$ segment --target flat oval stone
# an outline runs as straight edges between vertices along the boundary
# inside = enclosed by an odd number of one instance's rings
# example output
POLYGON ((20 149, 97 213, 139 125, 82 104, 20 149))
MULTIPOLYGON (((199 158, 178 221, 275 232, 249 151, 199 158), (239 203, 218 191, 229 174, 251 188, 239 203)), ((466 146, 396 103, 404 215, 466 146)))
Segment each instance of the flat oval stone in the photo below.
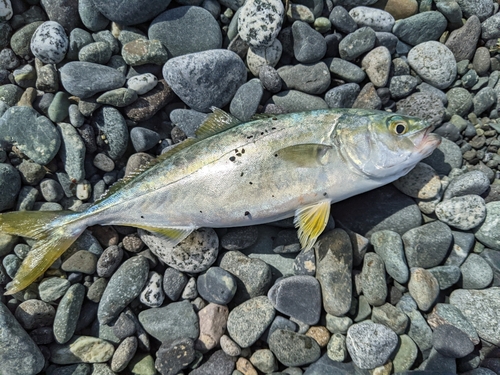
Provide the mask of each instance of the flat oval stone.
POLYGON ((385 303, 388 292, 385 277, 385 267, 383 261, 379 255, 375 253, 367 253, 365 256, 361 275, 362 291, 368 303, 372 306, 379 306, 385 303))
POLYGON ((238 15, 238 32, 241 38, 251 47, 266 47, 271 45, 281 29, 285 10, 282 2, 278 0, 251 0, 245 2, 238 15))
POLYGON ((474 229, 483 222, 486 216, 486 206, 484 202, 484 199, 477 195, 465 195, 463 196, 450 198, 439 203, 436 207, 435 212, 438 219, 453 227, 462 230, 467 230, 474 229))
POLYGON ((448 324, 441 324, 433 331, 433 347, 441 354, 453 358, 461 358, 471 353, 474 349, 474 345, 466 334, 456 327, 448 324))
POLYGON ((281 57, 282 53, 282 46, 281 42, 276 38, 271 45, 266 47, 250 47, 248 50, 246 60, 248 67, 252 73, 256 76, 260 76, 260 71, 262 67, 267 66, 273 67, 277 64, 281 57))
POLYGON ((69 341, 74 334, 80 313, 86 290, 82 284, 73 284, 67 291, 59 303, 54 320, 53 330, 56 342, 63 344, 69 341))
POLYGON ((171 59, 164 65, 163 72, 163 76, 168 84, 181 100, 195 110, 202 112, 208 112, 211 106, 222 108, 228 103, 242 84, 246 82, 246 68, 244 63, 236 53, 226 50, 210 50, 177 57, 171 59), (200 77, 204 77, 203 78, 200 85, 200 77))
POLYGON ((2 328, 0 331, 0 360, 4 370, 8 369, 8 374, 16 375, 37 374, 41 372, 45 364, 45 360, 39 348, 25 330, 19 323, 14 316, 4 304, 0 302, 0 325, 2 328))
POLYGON ((206 10, 197 6, 182 6, 177 8, 167 10, 156 17, 151 23, 148 30, 148 36, 150 40, 159 40, 166 49, 171 57, 175 57, 193 53, 221 48, 222 44, 222 35, 219 26, 213 16, 206 10))
POLYGON ((250 120, 252 116, 256 113, 263 94, 263 90, 261 82, 257 79, 253 79, 239 87, 230 104, 230 113, 243 122, 250 120))
POLYGON ((159 40, 150 40, 139 39, 132 41, 125 44, 122 49, 122 55, 126 63, 131 66, 139 66, 149 64, 163 65, 168 59, 168 53, 159 40))
POLYGON ((74 61, 76 62, 69 62, 59 69, 61 76, 61 82, 64 87, 69 93, 82 99, 87 98, 97 93, 114 89, 121 87, 125 82, 125 77, 122 73, 115 69, 110 67, 98 64, 86 62, 74 61), (92 81, 92 85, 88 84, 92 81))
POLYGON ((108 91, 99 96, 96 100, 96 102, 105 105, 111 105, 117 107, 124 107, 129 105, 138 99, 138 95, 136 91, 128 88, 120 88, 108 91))
POLYGON ((406 283, 409 278, 409 271, 405 256, 401 237, 398 233, 388 230, 381 231, 375 232, 371 236, 370 240, 374 248, 375 253, 379 255, 384 262, 386 272, 397 281, 402 284, 406 283))
POLYGON ((31 107, 17 106, 8 109, 0 119, 0 140, 10 144, 15 143, 19 150, 35 162, 42 165, 49 163, 54 157, 58 151, 61 144, 61 138, 54 124, 46 117, 41 115, 31 107))
POLYGON ((325 92, 330 85, 331 79, 329 70, 327 66, 324 62, 319 62, 319 63, 306 65, 300 64, 278 68, 278 73, 286 87, 286 88, 298 90, 310 94, 321 94, 325 92))
POLYGON ((437 11, 430 11, 417 14, 402 20, 398 20, 395 24, 392 32, 402 41, 413 46, 416 46, 424 42, 437 40, 447 27, 447 21, 443 14, 437 11))
POLYGON ((361 65, 371 82, 377 87, 382 87, 386 86, 389 78, 389 74, 391 65, 391 55, 388 49, 384 46, 380 46, 373 49, 366 54, 362 60, 361 65))
POLYGON ((394 17, 389 13, 383 10, 379 9, 362 6, 353 8, 349 12, 349 14, 353 19, 359 27, 368 27, 372 28, 375 32, 392 32, 393 27, 395 22, 394 17))
POLYGON ((405 333, 407 328, 409 324, 409 320, 407 316, 399 309, 389 303, 385 303, 384 305, 378 306, 373 307, 372 312, 371 320, 375 323, 382 324, 393 330, 396 334, 400 335, 405 333))
POLYGON ((448 303, 438 303, 428 315, 427 317, 429 325, 435 330, 439 325, 444 324, 451 325, 459 329, 467 335, 474 345, 477 345, 480 341, 477 333, 474 327, 456 306, 448 303))
POLYGON ((269 347, 280 363, 286 366, 302 366, 317 361, 321 354, 321 350, 316 341, 312 338, 303 334, 297 333, 288 330, 278 329, 272 333, 269 339, 269 347))
POLYGON ((441 190, 441 182, 439 176, 433 168, 427 164, 423 163, 418 163, 408 174, 393 182, 394 186, 404 193, 414 198, 423 199, 431 199, 437 196, 441 190))
POLYGON ((110 20, 119 24, 126 25, 133 25, 142 23, 151 19, 166 9, 170 3, 170 0, 155 0, 148 2, 147 6, 140 0, 129 0, 125 1, 113 0, 110 1, 106 0, 92 0, 93 3, 97 10, 110 20))
POLYGON ((355 83, 347 83, 336 87, 326 92, 325 96, 325 100, 329 108, 351 108, 357 97, 359 95, 360 89, 359 85, 355 83))
POLYGON ((98 315, 99 322, 102 324, 107 324, 114 318, 118 316, 121 311, 135 298, 140 294, 147 280, 149 269, 149 264, 146 258, 141 256, 137 256, 131 258, 123 263, 120 267, 110 279, 99 304, 98 315))
POLYGON ((49 346, 51 361, 56 364, 71 364, 84 362, 85 363, 98 363, 107 362, 112 356, 114 352, 114 348, 113 345, 105 340, 99 338, 88 336, 76 336, 68 342, 64 344, 53 344, 49 346))
POLYGON ((212 228, 202 228, 191 233, 188 237, 178 244, 172 247, 169 243, 160 237, 142 230, 138 231, 140 238, 150 249, 160 259, 168 265, 183 272, 190 272, 197 273, 202 272, 209 268, 215 261, 217 257, 219 244, 218 236, 212 228))
POLYGON ((228 316, 227 326, 227 330, 230 336, 240 347, 245 348, 250 346, 255 343, 271 323, 275 316, 275 311, 267 296, 259 296, 242 303, 233 309, 228 316))
POLYGON ((110 46, 107 42, 101 41, 98 42, 90 43, 81 48, 78 55, 80 61, 85 62, 100 64, 106 64, 110 60, 112 53, 110 46))
POLYGON ((484 258, 477 254, 471 253, 460 267, 461 275, 462 275, 461 284, 462 288, 467 289, 481 289, 485 288, 490 285, 490 284, 493 279, 493 271, 489 264, 484 258))
POLYGON ((63 271, 70 272, 78 272, 91 275, 96 271, 97 256, 86 250, 80 250, 64 261, 61 267, 63 271))
POLYGON ((411 274, 408 286, 409 292, 417 304, 421 311, 428 311, 434 304, 438 296, 440 290, 438 281, 428 270, 416 267, 411 269, 411 274))
POLYGON ((339 49, 340 57, 346 60, 351 61, 362 55, 364 53, 372 50, 375 45, 376 38, 375 31, 368 27, 362 27, 344 37, 339 44, 339 49))
POLYGON ((59 23, 52 21, 46 21, 37 28, 32 37, 30 47, 33 55, 45 64, 56 64, 62 61, 64 58, 68 49, 69 41, 64 29, 59 23))
POLYGON ((383 365, 389 358, 392 353, 396 348, 398 341, 398 336, 390 329, 380 324, 368 322, 355 324, 350 327, 347 333, 346 346, 356 366, 362 369, 371 369, 383 365))
POLYGON ((448 88, 454 82, 457 73, 456 62, 452 52, 444 45, 435 41, 428 41, 419 44, 410 50, 408 54, 408 63, 423 80, 437 88, 442 89, 448 88))
POLYGON ((500 250, 500 233, 498 230, 498 224, 500 221, 500 202, 491 202, 486 204, 486 217, 483 223, 475 230, 475 234, 476 238, 482 243, 488 247, 496 250, 500 250))
POLYGON ((224 305, 228 304, 235 295, 237 288, 236 282, 233 276, 225 270, 219 267, 212 267, 207 270, 208 271, 197 278, 197 289, 200 296, 209 302, 224 305))
POLYGON ((124 118, 116 108, 106 106, 97 110, 92 119, 95 126, 100 133, 104 136, 107 141, 108 142, 101 146, 104 148, 107 155, 113 160, 119 159, 125 152, 128 144, 129 136, 128 128, 124 118))

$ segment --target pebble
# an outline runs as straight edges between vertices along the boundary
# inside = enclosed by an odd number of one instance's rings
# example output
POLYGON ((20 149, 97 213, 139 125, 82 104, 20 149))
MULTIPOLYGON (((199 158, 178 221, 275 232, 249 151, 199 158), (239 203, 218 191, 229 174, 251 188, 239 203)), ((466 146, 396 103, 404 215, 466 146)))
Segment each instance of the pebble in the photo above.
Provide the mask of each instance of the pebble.
MULTIPOLYGON (((447 21, 443 14, 437 11, 429 11, 431 12, 420 13, 396 22, 392 31, 400 40, 412 46, 416 46, 429 41, 436 41, 446 29, 447 25, 447 21)), ((436 56, 440 53, 436 51, 436 56)), ((431 51, 429 47, 429 52, 431 51)))
POLYGON ((59 154, 64 166, 64 169, 72 181, 81 182, 85 177, 84 161, 86 148, 76 129, 70 124, 60 122, 57 126, 61 139, 61 146, 59 154))
POLYGON ((51 361, 56 364, 71 364, 84 362, 85 363, 100 363, 108 361, 112 356, 114 352, 114 348, 113 345, 105 340, 99 338, 88 336, 75 336, 68 342, 64 344, 51 344, 49 347, 51 361))
POLYGON ((125 77, 122 73, 115 69, 107 66, 88 62, 72 61, 59 68, 62 86, 72 95, 77 96, 83 99, 88 98, 97 93, 112 90, 121 87, 125 82, 125 77), (89 80, 92 80, 93 85, 88 85, 89 80))
POLYGON ((496 287, 492 287, 484 290, 474 290, 458 289, 452 292, 450 296, 450 304, 458 308, 465 317, 475 328, 480 338, 489 342, 498 342, 500 336, 500 332, 497 326, 490 323, 499 320, 500 304, 500 288, 496 287))
POLYGON ((222 107, 229 102, 236 92, 236 90, 246 81, 246 69, 244 64, 238 56, 234 52, 222 50, 213 51, 212 50, 176 57, 171 59, 164 65, 163 74, 168 84, 179 98, 193 109, 202 112, 208 112, 210 106, 222 107), (198 77, 203 77, 203 84, 197 84, 198 77))
POLYGON ((12 6, 10 0, 5 0, 0 3, 0 21, 7 21, 11 19, 13 15, 13 11, 12 6))
POLYGON ((474 349, 474 345, 466 334, 456 327, 448 324, 441 324, 433 331, 433 347, 441 354, 447 357, 456 358, 461 358, 471 353, 474 349))
POLYGON ((43 355, 40 350, 9 310, 6 305, 0 302, 0 325, 2 328, 0 331, 0 359, 4 371, 8 371, 8 374, 18 375, 31 374, 37 374, 41 372, 45 364, 45 360, 43 355))
POLYGON ((458 308, 451 304, 447 303, 438 303, 427 317, 429 325, 434 329, 443 324, 454 326, 466 334, 470 340, 476 346, 480 341, 475 328, 467 319, 458 308))
POLYGON ((195 342, 195 348, 204 353, 214 348, 219 345, 222 336, 226 329, 229 311, 226 306, 218 305, 210 302, 207 306, 200 310, 198 314, 200 330, 200 334, 198 338, 195 342))
POLYGON ((385 269, 384 264, 380 256, 375 253, 367 253, 364 258, 363 268, 361 274, 361 282, 363 293, 368 303, 372 306, 380 306, 385 302, 388 292, 385 279, 385 269))
POLYGON ((73 337, 82 305, 85 295, 85 287, 81 284, 73 284, 66 292, 59 303, 54 319, 53 328, 54 335, 56 342, 63 344, 69 341, 73 337))
POLYGON ((97 261, 96 270, 98 276, 107 278, 111 277, 120 264, 123 257, 123 251, 119 246, 113 245, 105 249, 97 261))
POLYGON ((278 73, 287 89, 295 89, 306 93, 318 95, 324 93, 330 85, 331 78, 329 69, 324 62, 317 62, 319 63, 306 65, 300 64, 292 66, 286 66, 278 69, 278 73))
POLYGON ((448 101, 447 111, 452 115, 466 116, 469 111, 473 105, 473 98, 471 94, 465 89, 460 87, 456 87, 449 90, 446 94, 448 101))
POLYGON ((45 302, 34 299, 30 299, 19 304, 16 309, 14 314, 18 322, 22 325, 24 329, 29 330, 52 325, 55 315, 55 310, 53 306, 45 302))
POLYGON ((471 60, 475 52, 476 48, 475 44, 479 39, 481 32, 481 24, 477 16, 474 15, 469 18, 463 26, 451 32, 445 44, 453 53, 457 62, 465 60, 471 60))
POLYGON ((175 95, 171 87, 163 80, 159 80, 155 87, 124 108, 125 115, 130 119, 137 122, 149 120, 151 118, 174 98, 175 95))
POLYGON ((50 277, 52 278, 45 279, 39 284, 38 289, 41 300, 45 302, 53 302, 57 300, 63 296, 66 292, 70 286, 69 281, 65 279, 54 277, 50 277))
POLYGON ((132 77, 127 80, 127 88, 134 90, 138 95, 142 95, 148 92, 154 88, 158 84, 158 79, 153 74, 149 73, 143 73, 145 74, 140 74, 132 77))
POLYGON ((391 79, 389 87, 390 92, 392 99, 398 100, 408 96, 414 91, 418 84, 418 79, 410 75, 401 75, 399 76, 395 76, 391 79))
POLYGON ((316 248, 316 276, 321 286, 323 305, 324 310, 329 314, 336 316, 341 316, 348 312, 351 306, 352 292, 352 284, 351 275, 353 258, 351 241, 347 233, 341 229, 334 229, 324 235, 316 248))
POLYGON ((435 152, 430 156, 421 161, 433 167, 436 172, 441 175, 446 175, 454 168, 459 168, 462 166, 462 162, 461 151, 458 145, 450 141, 445 138, 442 138, 442 141, 435 152))
POLYGON ((380 306, 373 307, 371 319, 374 323, 378 323, 383 325, 393 330, 396 334, 401 335, 405 333, 407 328, 409 324, 409 320, 407 316, 399 309, 389 303, 386 303, 380 306))
POLYGON ((398 341, 398 336, 390 329, 380 324, 368 322, 363 322, 351 326, 347 332, 346 345, 348 351, 357 367, 364 369, 372 369, 386 363, 390 356, 396 348, 398 341))
POLYGON ((389 13, 383 10, 379 9, 362 6, 358 6, 350 10, 349 14, 353 19, 359 27, 369 27, 377 32, 391 32, 393 28, 395 21, 393 16, 389 13))
POLYGON ((330 71, 335 78, 339 78, 347 82, 360 83, 365 80, 366 74, 361 68, 354 64, 350 62, 343 60, 339 58, 333 58, 329 64, 328 63, 330 71))
POLYGON ((437 197, 441 190, 441 182, 439 176, 433 168, 424 163, 418 163, 408 174, 395 181, 393 184, 402 192, 414 198, 423 199, 431 199, 437 197))
POLYGON ((188 374, 192 375, 231 375, 235 367, 235 358, 226 354, 222 350, 218 350, 211 355, 208 360, 199 367, 195 369, 188 374))
POLYGON ((340 5, 336 5, 332 10, 329 16, 329 19, 333 27, 343 33, 348 34, 354 32, 358 27, 356 22, 345 8, 340 5))
POLYGON ((129 136, 127 125, 124 118, 116 108, 105 106, 97 110, 92 117, 93 123, 97 129, 96 129, 106 141, 102 146, 107 156, 114 160, 119 159, 125 152, 127 148, 129 136))
POLYGON ((138 318, 145 331, 158 340, 163 343, 170 342, 177 339, 188 338, 194 340, 199 337, 199 321, 192 304, 188 301, 174 302, 159 308, 145 310, 139 313, 138 318))
POLYGON ((159 273, 154 271, 150 271, 148 277, 146 284, 140 295, 140 301, 147 306, 152 307, 159 307, 163 304, 165 296, 162 287, 162 277, 159 273))
POLYGON ((435 212, 440 221, 461 230, 467 230, 475 228, 483 222, 486 216, 486 207, 483 198, 476 195, 466 195, 458 197, 454 197, 437 204, 435 212))
POLYGON ((329 108, 351 108, 357 97, 360 91, 359 85, 355 83, 349 83, 333 88, 325 93, 325 100, 329 108))
POLYGON ((365 85, 361 90, 353 105, 353 108, 369 109, 373 109, 377 110, 382 108, 382 100, 378 95, 374 85, 370 82, 365 85))
POLYGON ((461 275, 462 275, 461 282, 461 287, 465 289, 481 289, 485 288, 490 285, 490 284, 493 279, 493 271, 488 263, 484 258, 477 254, 472 253, 468 255, 468 256, 464 262, 460 267, 461 275))
POLYGON ((201 275, 197 279, 197 289, 201 297, 209 302, 224 305, 228 304, 234 296, 237 290, 236 282, 233 276, 225 270, 219 267, 210 267, 207 272, 201 275))
POLYGON ((86 250, 78 251, 62 263, 61 269, 67 272, 77 272, 92 275, 96 271, 97 257, 92 253, 86 250))
POLYGON ((312 28, 307 23, 300 21, 295 21, 292 26, 293 42, 293 52, 296 59, 301 63, 313 63, 317 62, 323 58, 326 52, 326 42, 323 36, 318 32, 312 28))
POLYGON ((259 79, 252 79, 238 88, 230 104, 230 113, 243 122, 249 121, 257 111, 258 106, 263 94, 263 90, 262 85, 259 79))
POLYGON ((146 8, 140 0, 130 0, 125 2, 115 1, 116 0, 108 1, 92 0, 93 3, 97 10, 108 19, 119 24, 126 25, 132 25, 139 24, 152 19, 167 8, 171 1, 165 1, 155 0, 149 3, 146 8))
POLYGON ((0 210, 3 211, 14 207, 16 202, 16 198, 21 188, 21 178, 19 174, 14 167, 13 168, 10 164, 0 163, 0 190, 3 192, 0 198, 0 210))
POLYGON ((282 1, 276 0, 269 1, 257 0, 252 0, 246 1, 239 12, 238 19, 238 32, 242 39, 251 47, 267 47, 271 45, 277 36, 281 28, 285 11, 282 1))
POLYGON ((269 47, 249 47, 246 58, 247 65, 251 72, 255 76, 260 76, 260 69, 264 66, 269 66, 273 67, 277 64, 280 59, 282 55, 282 46, 281 42, 276 38, 269 47))
POLYGON ((175 124, 186 136, 190 137, 194 137, 196 134, 196 132, 208 116, 207 114, 191 110, 183 109, 174 109, 170 114, 170 118, 173 124, 175 124))
POLYGON ((407 265, 401 236, 397 233, 389 230, 385 230, 381 231, 375 232, 371 236, 370 240, 373 246, 375 253, 380 256, 384 263, 386 272, 399 283, 403 284, 407 282, 409 278, 409 270, 407 265))
POLYGON ((476 239, 486 246, 495 250, 500 250, 500 236, 496 228, 498 223, 498 217, 500 213, 500 202, 491 202, 486 204, 486 217, 484 221, 480 226, 476 228, 475 233, 476 239))
POLYGON ((310 276, 292 276, 278 280, 268 292, 268 297, 276 310, 295 319, 307 324, 312 325, 317 324, 320 318, 321 306, 321 296, 320 285, 314 277, 310 276))
POLYGON ((425 269, 417 267, 410 268, 411 274, 408 286, 409 292, 411 296, 417 304, 419 309, 423 311, 428 311, 434 304, 438 296, 440 290, 438 281, 433 275, 432 273, 425 269))
POLYGON ((259 370, 264 373, 271 373, 278 370, 278 364, 276 359, 272 352, 268 349, 259 349, 254 352, 250 358, 250 362, 259 370))
POLYGON ((493 5, 487 1, 483 0, 478 1, 473 4, 468 3, 467 1, 461 0, 456 0, 462 10, 463 14, 466 19, 474 15, 478 17, 481 22, 485 20, 492 15, 493 11, 493 5))
POLYGON ((198 297, 198 294, 196 288, 196 281, 194 277, 191 277, 188 281, 181 295, 181 299, 186 300, 193 300, 198 297))
POLYGON ((227 355, 235 357, 239 356, 241 353, 241 348, 230 338, 226 335, 222 335, 220 339, 220 344, 221 348, 227 355))
POLYGON ((269 336, 269 348, 276 357, 280 363, 286 366, 301 366, 315 362, 321 356, 321 349, 314 339, 308 336, 290 331, 288 330, 278 329, 269 336))
POLYGON ((63 28, 59 23, 52 21, 47 21, 38 26, 31 39, 30 48, 34 56, 45 64, 56 64, 62 61, 64 58, 68 49, 68 38, 63 28))
POLYGON ((167 268, 164 273, 163 282, 163 288, 166 295, 169 299, 173 301, 177 301, 181 295, 182 292, 188 281, 188 277, 181 272, 173 268, 167 268))
POLYGON ((442 89, 448 88, 454 81, 456 77, 456 65, 455 58, 450 50, 444 45, 435 41, 426 41, 412 48, 408 54, 408 62, 412 69, 426 82, 437 88, 442 89))
POLYGON ((138 99, 138 95, 134 90, 125 88, 119 88, 112 90, 108 91, 102 94, 96 98, 96 102, 103 105, 111 105, 115 107, 124 107, 129 105, 134 102, 138 99))
POLYGON ((156 132, 152 130, 146 128, 140 127, 134 127, 130 132, 130 139, 134 148, 136 152, 141 152, 149 150, 158 144, 160 140, 160 135, 156 132))
POLYGON ((382 87, 386 86, 389 79, 389 75, 391 64, 391 55, 388 49, 384 46, 380 46, 373 49, 366 54, 363 58, 361 64, 371 82, 377 87, 382 87))
POLYGON ((348 61, 352 61, 366 52, 371 51, 375 45, 376 38, 375 31, 369 27, 362 27, 353 32, 349 34, 340 41, 339 45, 339 49, 340 57, 348 61))
POLYGON ((445 265, 443 266, 439 266, 428 269, 429 272, 435 277, 438 282, 440 289, 444 290, 452 286, 458 282, 461 276, 460 268, 456 265, 445 265))
POLYGON ((0 140, 10 144, 15 143, 18 149, 33 161, 39 164, 44 165, 51 161, 58 151, 61 143, 61 137, 52 122, 44 116, 42 116, 32 108, 17 106, 8 109, 0 119, 0 140))
POLYGON ((201 228, 192 233, 177 245, 171 246, 169 241, 152 233, 140 230, 138 232, 141 239, 150 249, 156 256, 168 265, 183 272, 192 272, 197 273, 202 272, 209 268, 215 261, 218 253, 219 240, 214 230, 210 228, 201 228))
POLYGON ((310 9, 306 6, 301 4, 290 4, 286 14, 289 21, 292 22, 296 20, 308 23, 313 24, 315 20, 314 15, 310 9))
POLYGON ((137 256, 129 259, 120 266, 110 279, 99 304, 98 315, 99 323, 106 324, 113 320, 131 301, 139 295, 147 281, 149 266, 147 259, 141 256, 137 256))
POLYGON ((134 356, 136 352, 138 345, 136 336, 132 336, 124 339, 116 349, 111 360, 111 370, 115 372, 119 372, 125 369, 134 356))
POLYGON ((265 89, 272 93, 276 93, 280 91, 282 87, 282 83, 281 78, 276 70, 272 66, 268 65, 262 65, 259 70, 259 78, 264 89, 265 89))
POLYGON ((402 237, 404 245, 406 257, 409 267, 414 267, 431 268, 439 265, 444 259, 452 242, 452 234, 450 229, 446 224, 436 221, 408 231, 402 237))

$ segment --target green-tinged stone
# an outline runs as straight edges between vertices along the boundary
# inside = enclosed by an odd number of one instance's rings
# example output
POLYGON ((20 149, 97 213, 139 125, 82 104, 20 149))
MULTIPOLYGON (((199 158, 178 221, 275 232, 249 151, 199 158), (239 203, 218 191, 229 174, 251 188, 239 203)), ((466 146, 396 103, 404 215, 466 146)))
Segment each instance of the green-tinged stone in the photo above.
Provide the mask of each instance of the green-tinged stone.
POLYGON ((94 363, 100 363, 107 362, 112 356, 114 352, 114 348, 113 345, 106 341, 101 339, 89 336, 74 336, 67 344, 54 344, 50 345, 51 361, 56 364, 94 363))
POLYGON ((64 120, 69 114, 69 109, 70 103, 68 94, 64 92, 59 92, 55 94, 55 95, 48 109, 48 115, 50 119, 54 122, 60 122, 64 120))
POLYGON ((12 49, 16 55, 23 57, 27 55, 32 55, 30 45, 32 36, 37 28, 44 22, 39 20, 38 22, 34 22, 27 25, 23 27, 14 33, 11 38, 10 43, 12 49))
POLYGON ((74 334, 81 308, 85 296, 86 288, 81 284, 73 284, 67 291, 59 303, 56 313, 53 326, 54 336, 57 342, 63 344, 69 341, 74 334))
POLYGON ((110 46, 107 42, 101 41, 91 43, 82 47, 79 52, 78 56, 80 61, 91 62, 89 63, 106 64, 110 60, 112 53, 110 46))
POLYGON ((154 364, 154 360, 152 356, 148 354, 139 353, 131 360, 128 366, 129 370, 135 375, 157 375, 154 364))
POLYGON ((418 354, 418 350, 417 346, 414 342, 409 336, 404 334, 405 335, 400 335, 400 343, 399 347, 395 352, 395 356, 393 359, 393 364, 394 372, 402 372, 410 369, 416 359, 418 354))
POLYGON ((4 233, 0 233, 0 257, 3 256, 7 255, 9 253, 13 250, 15 244, 17 243, 18 237, 16 236, 9 235, 4 233))
POLYGON ((122 55, 127 64, 133 66, 137 66, 147 64, 163 65, 168 59, 168 53, 159 40, 151 40, 137 39, 139 40, 132 41, 124 45, 122 49, 122 55))
POLYGON ((11 84, 8 84, 4 85, 0 85, 0 101, 4 102, 10 107, 14 106, 20 99, 23 93, 23 90, 19 87, 15 85, 11 84))
POLYGON ((80 136, 75 128, 70 124, 61 122, 57 125, 62 141, 61 148, 59 153, 64 165, 64 168, 71 180, 76 180, 76 182, 82 181, 85 177, 84 161, 85 155, 85 146, 80 136))
POLYGON ((314 22, 314 26, 315 30, 321 33, 324 33, 330 30, 331 28, 331 23, 329 19, 325 17, 318 17, 314 22))
POLYGON ((8 46, 9 45, 9 41, 11 37, 12 33, 12 28, 9 23, 5 22, 0 22, 0 50, 8 46))
POLYGON ((130 89, 126 88, 120 88, 106 92, 98 97, 96 100, 96 102, 101 104, 110 105, 117 107, 124 107, 132 103, 138 99, 138 96, 135 90, 130 89))
POLYGON ((13 75, 15 81, 17 85, 24 88, 31 87, 35 86, 36 76, 37 78, 36 72, 33 66, 27 64, 18 69, 14 70, 13 75))

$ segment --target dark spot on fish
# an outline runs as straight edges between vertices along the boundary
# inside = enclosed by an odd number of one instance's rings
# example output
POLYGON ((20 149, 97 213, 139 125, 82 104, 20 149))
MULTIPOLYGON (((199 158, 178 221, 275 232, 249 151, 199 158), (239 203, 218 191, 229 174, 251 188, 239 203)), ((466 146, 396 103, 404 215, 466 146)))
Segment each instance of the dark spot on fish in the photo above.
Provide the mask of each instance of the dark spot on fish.
POLYGON ((203 213, 201 210, 198 212, 203 213))
POLYGON ((245 173, 241 172, 240 176, 241 178, 244 174, 245 173))
POLYGON ((238 149, 235 149, 235 153, 238 153, 238 149))
POLYGON ((273 198, 276 196, 272 195, 273 198))
POLYGON ((248 183, 251 185, 254 183, 250 182, 248 183))
POLYGON ((140 217, 142 218, 140 219, 144 219, 144 216, 141 215, 140 217))
POLYGON ((251 215, 250 214, 250 212, 249 211, 245 211, 244 215, 247 216, 251 215))
POLYGON ((324 195, 322 196, 325 196, 326 198, 327 194, 326 192, 322 194, 324 195))
POLYGON ((264 135, 264 132, 261 132, 261 135, 264 135))
POLYGON ((247 136, 247 139, 249 139, 253 138, 253 135, 249 135, 251 136, 247 136))
POLYGON ((232 156, 228 159, 233 162, 234 162, 236 158, 233 156, 232 156))
MULTIPOLYGON (((271 119, 275 121, 278 119, 275 117, 274 117, 271 119)), ((275 128, 272 128, 272 130, 275 130, 275 128)))
POLYGON ((243 155, 241 153, 237 153, 236 156, 240 157, 243 155))
POLYGON ((245 153, 245 149, 242 149, 241 152, 243 155, 245 153))
POLYGON ((274 127, 272 127, 271 130, 276 130, 276 128, 274 127))

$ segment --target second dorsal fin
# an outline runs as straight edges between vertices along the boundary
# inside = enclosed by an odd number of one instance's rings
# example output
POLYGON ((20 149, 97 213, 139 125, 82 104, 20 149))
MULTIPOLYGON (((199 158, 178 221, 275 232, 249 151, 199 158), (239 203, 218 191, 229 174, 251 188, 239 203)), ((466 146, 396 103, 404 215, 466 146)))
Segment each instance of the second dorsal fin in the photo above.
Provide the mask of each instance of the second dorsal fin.
POLYGON ((157 164, 167 159, 173 155, 199 141, 207 138, 213 135, 220 133, 242 123, 239 120, 233 116, 220 109, 215 107, 211 107, 212 113, 207 116, 207 117, 195 133, 196 138, 189 138, 173 147, 137 170, 128 175, 111 186, 97 201, 98 202, 103 200, 121 189, 137 176, 157 164))

